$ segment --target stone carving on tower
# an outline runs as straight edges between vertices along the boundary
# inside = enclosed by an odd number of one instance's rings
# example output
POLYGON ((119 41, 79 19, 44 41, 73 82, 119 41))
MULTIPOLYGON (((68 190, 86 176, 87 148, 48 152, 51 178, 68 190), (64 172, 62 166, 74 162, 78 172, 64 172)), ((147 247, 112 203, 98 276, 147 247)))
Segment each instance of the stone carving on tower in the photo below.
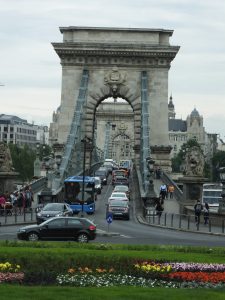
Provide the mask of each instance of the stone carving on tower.
POLYGON ((118 129, 120 133, 120 134, 124 134, 125 132, 128 128, 128 126, 123 122, 121 122, 118 127, 118 129))
POLYGON ((109 86, 110 88, 111 94, 112 92, 113 97, 115 97, 119 94, 119 90, 121 86, 126 84, 127 76, 127 74, 128 73, 119 71, 117 67, 113 67, 112 70, 106 73, 104 79, 105 84, 109 86))

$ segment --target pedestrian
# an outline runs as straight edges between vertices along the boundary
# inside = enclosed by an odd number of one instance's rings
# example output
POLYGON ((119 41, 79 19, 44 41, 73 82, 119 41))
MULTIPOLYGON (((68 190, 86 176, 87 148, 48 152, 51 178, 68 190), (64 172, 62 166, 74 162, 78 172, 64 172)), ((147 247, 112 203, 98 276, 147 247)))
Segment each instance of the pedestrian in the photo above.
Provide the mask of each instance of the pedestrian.
POLYGON ((200 201, 201 200, 197 200, 196 204, 194 205, 195 219, 196 225, 199 225, 200 221, 200 216, 203 209, 203 207, 200 201))
POLYGON ((158 199, 155 206, 156 214, 160 218, 164 209, 162 204, 161 203, 160 199, 158 199))
POLYGON ((4 194, 0 194, 0 215, 4 215, 5 205, 6 203, 6 199, 4 194))
POLYGON ((162 184, 160 187, 160 194, 162 198, 162 200, 166 200, 165 199, 167 195, 167 185, 166 184, 162 184))
POLYGON ((30 186, 27 186, 25 189, 24 195, 25 197, 25 207, 29 210, 31 210, 31 208, 33 200, 33 194, 32 190, 30 186))
POLYGON ((206 202, 203 209, 204 224, 205 225, 209 224, 208 223, 209 217, 209 206, 207 202, 206 202))
POLYGON ((174 187, 173 185, 169 185, 168 188, 169 198, 172 199, 173 199, 174 187))
POLYGON ((161 169, 158 167, 155 172, 156 174, 156 179, 160 179, 161 177, 161 169))
POLYGON ((18 213, 20 215, 22 214, 24 209, 23 210, 24 205, 24 201, 23 190, 19 190, 21 191, 18 193, 17 201, 18 213))

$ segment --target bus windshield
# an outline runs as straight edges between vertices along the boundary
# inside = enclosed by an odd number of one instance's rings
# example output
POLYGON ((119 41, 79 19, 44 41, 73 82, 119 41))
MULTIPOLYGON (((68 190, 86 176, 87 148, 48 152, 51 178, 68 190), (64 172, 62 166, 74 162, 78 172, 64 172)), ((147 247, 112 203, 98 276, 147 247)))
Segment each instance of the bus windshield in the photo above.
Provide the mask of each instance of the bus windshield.
POLYGON ((221 198, 222 188, 221 184, 216 184, 218 183, 212 184, 213 183, 209 184, 203 184, 202 201, 203 205, 204 203, 208 203, 210 207, 218 207, 219 205, 219 201, 221 198))
POLYGON ((95 181, 94 177, 85 176, 83 181, 83 176, 74 176, 67 179, 66 179, 64 183, 65 185, 65 200, 68 204, 81 203, 89 203, 94 202, 95 198, 95 181))

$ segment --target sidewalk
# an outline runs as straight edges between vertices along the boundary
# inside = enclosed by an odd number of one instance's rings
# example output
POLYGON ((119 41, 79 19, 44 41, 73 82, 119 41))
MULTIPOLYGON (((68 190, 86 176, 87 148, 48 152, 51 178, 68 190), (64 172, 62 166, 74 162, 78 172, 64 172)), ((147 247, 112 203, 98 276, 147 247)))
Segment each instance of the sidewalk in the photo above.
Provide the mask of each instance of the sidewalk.
MULTIPOLYGON (((221 225, 219 227, 217 219, 209 216, 209 223, 205 225, 204 224, 203 216, 201 214, 200 220, 200 224, 196 224, 194 213, 192 215, 188 215, 180 214, 180 206, 176 198, 171 199, 169 198, 164 200, 164 210, 160 218, 157 216, 155 211, 150 208, 147 212, 146 217, 144 217, 140 214, 137 215, 137 218, 140 223, 148 225, 183 231, 203 233, 221 235, 225 235, 225 221, 221 221, 221 225)), ((155 191, 157 196, 159 196, 160 187, 163 181, 154 179, 154 185, 155 191)))

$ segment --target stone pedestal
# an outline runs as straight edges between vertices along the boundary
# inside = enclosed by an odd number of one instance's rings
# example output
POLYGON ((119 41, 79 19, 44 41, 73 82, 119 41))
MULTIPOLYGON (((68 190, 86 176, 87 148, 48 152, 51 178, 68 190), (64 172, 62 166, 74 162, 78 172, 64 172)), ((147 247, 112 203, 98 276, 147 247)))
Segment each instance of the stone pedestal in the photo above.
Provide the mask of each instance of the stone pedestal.
POLYGON ((198 176, 184 176, 177 181, 183 183, 183 201, 179 204, 181 204, 181 207, 180 210, 182 214, 184 211, 184 206, 194 206, 194 205, 198 199, 199 200, 201 201, 202 197, 203 184, 207 182, 208 181, 206 178, 198 176))
POLYGON ((10 192, 14 191, 14 185, 15 181, 19 174, 20 173, 14 172, 0 172, 0 193, 3 193, 10 192))
POLYGON ((172 149, 173 148, 169 145, 167 146, 163 145, 159 146, 155 145, 153 146, 151 146, 151 151, 153 159, 154 157, 155 162, 155 166, 156 168, 159 167, 164 171, 168 173, 171 173, 172 170, 171 165, 170 153, 172 149))

